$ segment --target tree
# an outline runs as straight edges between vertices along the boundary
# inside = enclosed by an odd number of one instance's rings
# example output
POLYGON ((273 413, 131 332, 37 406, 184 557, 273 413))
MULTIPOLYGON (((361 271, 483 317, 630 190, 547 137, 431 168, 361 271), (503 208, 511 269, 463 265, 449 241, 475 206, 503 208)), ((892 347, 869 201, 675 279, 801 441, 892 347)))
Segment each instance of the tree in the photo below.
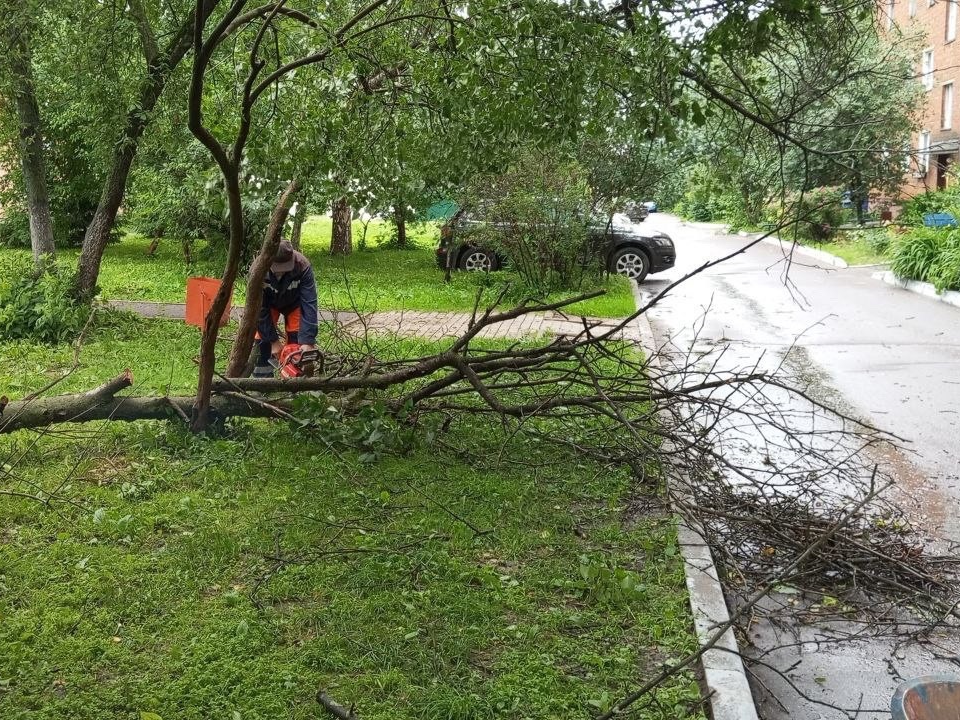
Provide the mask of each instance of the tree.
POLYGON ((28 209, 31 246, 35 262, 39 262, 43 255, 53 255, 55 247, 43 149, 44 144, 41 117, 36 97, 29 44, 30 30, 25 23, 19 24, 11 21, 7 26, 4 39, 7 44, 7 67, 11 89, 8 96, 12 94, 17 109, 20 143, 20 157, 28 209))
POLYGON ((352 210, 347 197, 341 196, 332 203, 332 217, 330 254, 344 256, 353 253, 352 234, 352 210))

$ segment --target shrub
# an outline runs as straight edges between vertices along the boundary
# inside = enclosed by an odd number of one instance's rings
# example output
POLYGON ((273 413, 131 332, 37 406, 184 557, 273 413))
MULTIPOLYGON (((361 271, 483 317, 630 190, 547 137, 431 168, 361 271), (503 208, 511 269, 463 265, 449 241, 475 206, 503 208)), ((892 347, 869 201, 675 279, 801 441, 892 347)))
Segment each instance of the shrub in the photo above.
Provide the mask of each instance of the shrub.
POLYGON ((78 303, 72 298, 73 275, 67 269, 52 262, 38 270, 28 258, 18 258, 5 261, 0 267, 0 340, 30 339, 50 343, 62 342, 80 332, 89 315, 89 306, 78 303))
POLYGON ((912 230, 901 237, 894 247, 891 263, 891 269, 898 276, 902 278, 930 282, 931 273, 938 264, 943 245, 947 237, 956 231, 920 227, 912 230))
POLYGON ((556 290, 580 288, 587 278, 599 279, 604 268, 588 231, 591 220, 592 198, 585 171, 578 164, 532 153, 499 177, 476 177, 465 206, 479 209, 484 222, 470 229, 471 242, 494 250, 511 262, 513 267, 532 294, 546 294, 556 290))
MULTIPOLYGON (((4 210, 0 217, 0 247, 15 247, 30 248, 31 242, 28 215, 24 210, 14 205, 6 205, 4 210)), ((4 198, 0 197, 0 205, 4 198)))
POLYGON ((949 188, 941 191, 926 192, 911 199, 904 203, 897 219, 898 223, 906 225, 923 226, 923 216, 928 213, 953 212, 960 204, 960 193, 957 188, 949 188))
POLYGON ((940 251, 937 261, 928 274, 929 281, 936 287, 937 291, 942 293, 946 290, 960 290, 960 231, 947 231, 940 247, 940 251))

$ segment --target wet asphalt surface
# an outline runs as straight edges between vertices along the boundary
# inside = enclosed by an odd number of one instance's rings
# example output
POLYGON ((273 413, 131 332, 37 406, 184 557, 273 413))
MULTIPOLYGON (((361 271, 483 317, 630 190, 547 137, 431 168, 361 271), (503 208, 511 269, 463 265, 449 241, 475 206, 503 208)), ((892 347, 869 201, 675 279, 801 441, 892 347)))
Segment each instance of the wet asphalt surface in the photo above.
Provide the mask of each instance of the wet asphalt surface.
MULTIPOLYGON (((802 374, 817 397, 906 440, 905 450, 879 458, 896 477, 895 497, 911 518, 928 534, 960 541, 960 309, 885 284, 871 277, 879 268, 837 269, 795 254, 785 283, 785 249, 762 243, 672 290, 649 314, 659 342, 669 341, 678 352, 722 350, 721 368, 738 369, 757 363, 766 368, 785 363, 794 374, 802 374)), ((879 639, 833 642, 834 633, 858 632, 859 628, 759 622, 751 626, 746 654, 764 662, 752 665, 752 682, 760 716, 766 720, 793 718, 889 717, 889 701, 900 680, 918 675, 947 672, 960 675, 960 668, 920 648, 897 649, 893 640, 879 639)), ((677 244, 677 268, 649 277, 641 286, 642 295, 654 294, 696 267, 741 248, 748 240, 699 225, 686 225, 670 215, 652 214, 640 227, 668 232, 677 244)), ((939 645, 960 656, 960 638, 942 637, 939 645)))

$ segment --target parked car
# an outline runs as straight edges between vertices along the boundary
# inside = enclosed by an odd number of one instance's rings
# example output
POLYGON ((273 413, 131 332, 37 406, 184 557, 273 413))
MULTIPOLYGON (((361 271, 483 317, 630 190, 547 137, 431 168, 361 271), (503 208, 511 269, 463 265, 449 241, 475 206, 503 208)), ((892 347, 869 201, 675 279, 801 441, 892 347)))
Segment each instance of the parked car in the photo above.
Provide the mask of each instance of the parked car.
POLYGON ((658 212, 659 208, 658 209, 658 205, 655 201, 649 200, 651 201, 644 201, 643 205, 646 209, 648 213, 653 213, 658 212))
MULTIPOLYGON (((675 246, 671 238, 661 231, 642 232, 631 224, 597 223, 589 228, 590 236, 597 251, 602 256, 606 269, 640 282, 649 274, 659 273, 674 266, 676 258, 675 246)), ((449 261, 451 269, 467 271, 498 271, 507 259, 492 250, 470 242, 462 237, 470 226, 482 222, 459 213, 442 227, 440 244, 435 254, 439 269, 446 269, 449 261)))

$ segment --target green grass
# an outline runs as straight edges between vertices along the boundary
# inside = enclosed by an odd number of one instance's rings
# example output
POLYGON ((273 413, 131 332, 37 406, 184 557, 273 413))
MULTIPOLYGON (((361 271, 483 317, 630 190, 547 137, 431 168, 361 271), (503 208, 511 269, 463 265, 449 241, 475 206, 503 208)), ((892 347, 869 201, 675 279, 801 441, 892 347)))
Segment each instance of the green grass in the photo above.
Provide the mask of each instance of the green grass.
MULTIPOLYGON (((282 422, 239 421, 221 438, 195 438, 171 423, 151 422, 0 436, 0 487, 25 491, 57 488, 70 502, 41 503, 0 495, 0 718, 88 720, 322 717, 312 697, 320 686, 346 705, 355 701, 364 720, 460 720, 585 717, 658 672, 660 663, 694 648, 674 523, 660 511, 626 520, 625 505, 632 492, 629 476, 518 435, 505 444, 502 427, 465 415, 438 435, 366 463, 352 450, 331 450, 320 435, 294 433, 282 422)), ((110 316, 81 350, 81 367, 61 389, 83 389, 126 366, 134 367, 141 391, 192 387, 196 331, 175 323, 110 316)), ((71 349, 20 342, 0 346, 0 385, 13 397, 40 386, 71 362, 71 349)), ((669 683, 639 718, 700 717, 696 682, 687 674, 669 683)))
POLYGON ((882 249, 884 242, 889 246, 888 228, 876 228, 841 232, 829 242, 817 243, 811 241, 803 243, 839 257, 852 266, 882 264, 890 261, 889 253, 882 249))
MULTIPOLYGON (((485 302, 492 302, 506 283, 516 285, 516 276, 508 272, 497 272, 489 275, 454 273, 451 283, 445 284, 434 259, 439 230, 432 224, 415 226, 410 234, 415 246, 406 250, 394 250, 380 246, 389 236, 389 228, 382 222, 371 222, 366 250, 341 259, 329 256, 330 218, 313 216, 304 225, 301 248, 312 260, 317 276, 320 305, 327 308, 348 309, 355 305, 364 311, 395 310, 470 311, 482 287, 485 302)), ((194 263, 185 263, 180 242, 161 240, 153 256, 147 255, 150 239, 128 233, 121 242, 109 246, 104 256, 100 278, 101 291, 104 298, 174 302, 184 302, 186 278, 195 275, 220 276, 222 264, 208 258, 205 243, 199 241, 193 251, 194 263)), ((603 284, 608 294, 570 307, 570 312, 599 317, 622 317, 630 314, 634 308, 629 280, 612 276, 603 284)), ((506 302, 518 302, 525 297, 517 291, 507 293, 506 302)), ((78 252, 71 248, 60 253, 62 258, 72 260, 78 252)), ((240 282, 234 300, 242 303, 245 289, 240 282)), ((361 224, 354 222, 355 246, 360 240, 361 224)), ((560 293, 546 299, 555 300, 578 293, 560 293)), ((27 255, 24 251, 0 250, 4 253, 27 255)))

